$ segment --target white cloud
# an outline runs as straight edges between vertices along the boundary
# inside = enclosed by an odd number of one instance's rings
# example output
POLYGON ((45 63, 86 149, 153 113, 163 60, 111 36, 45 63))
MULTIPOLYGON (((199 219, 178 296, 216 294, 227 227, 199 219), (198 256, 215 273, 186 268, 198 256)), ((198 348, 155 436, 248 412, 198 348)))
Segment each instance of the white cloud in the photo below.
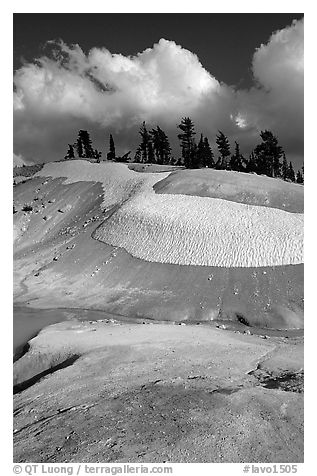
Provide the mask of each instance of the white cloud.
POLYGON ((61 42, 54 59, 41 58, 38 63, 22 67, 15 75, 15 84, 17 91, 15 98, 17 111, 28 109, 39 114, 68 114, 106 125, 126 119, 129 123, 172 113, 182 114, 183 110, 191 111, 195 109, 204 96, 217 91, 221 86, 201 65, 196 55, 167 40, 161 39, 158 44, 131 58, 116 54, 112 55, 108 50, 93 48, 86 57, 78 45, 70 47, 61 42))
POLYGON ((24 165, 33 165, 33 163, 28 161, 29 162, 26 162, 22 155, 18 155, 14 153, 13 154, 13 167, 20 167, 24 165))
POLYGON ((293 21, 293 25, 273 34, 268 43, 257 49, 253 57, 252 68, 257 85, 248 91, 238 91, 238 97, 240 113, 238 117, 243 118, 245 124, 258 130, 268 128, 276 131, 285 148, 294 153, 302 154, 303 144, 304 111, 303 107, 304 99, 304 21, 293 21))
POLYGON ((253 71, 255 79, 268 90, 275 90, 278 88, 302 88, 304 71, 304 21, 293 21, 292 26, 288 27, 273 34, 266 45, 262 45, 256 51, 253 58, 253 71))
POLYGON ((268 43, 257 49, 253 58, 253 71, 257 85, 249 91, 239 91, 220 83, 204 68, 195 54, 168 40, 162 39, 152 47, 132 57, 126 57, 120 54, 111 54, 106 48, 93 48, 86 56, 78 45, 69 46, 62 42, 54 45, 55 51, 51 58, 43 57, 33 64, 26 64, 15 73, 14 113, 15 123, 15 151, 38 161, 58 160, 65 152, 68 142, 74 141, 78 128, 86 128, 91 131, 99 147, 106 142, 109 131, 115 132, 122 149, 134 149, 138 140, 137 130, 143 119, 153 126, 158 123, 168 132, 172 141, 177 145, 176 126, 184 115, 190 115, 195 122, 197 133, 201 131, 213 141, 218 128, 227 133, 231 140, 238 139, 242 145, 250 149, 255 143, 259 128, 273 128, 283 141, 283 146, 300 150, 302 141, 303 75, 303 22, 301 21, 272 35, 268 43))
POLYGON ((24 161, 21 155, 19 155, 13 154, 13 167, 18 167, 24 165, 24 161))

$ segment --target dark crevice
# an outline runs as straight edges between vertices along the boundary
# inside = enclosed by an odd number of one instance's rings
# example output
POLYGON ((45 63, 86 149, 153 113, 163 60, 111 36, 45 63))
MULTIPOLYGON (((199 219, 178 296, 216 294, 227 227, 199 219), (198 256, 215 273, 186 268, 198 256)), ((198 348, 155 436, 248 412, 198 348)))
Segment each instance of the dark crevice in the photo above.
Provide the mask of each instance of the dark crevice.
POLYGON ((279 374, 275 374, 264 370, 265 369, 258 368, 257 369, 249 373, 259 381, 260 386, 269 389, 277 389, 282 391, 289 392, 302 393, 304 390, 304 371, 286 371, 279 374))
POLYGON ((29 379, 22 382, 13 386, 13 394, 16 394, 21 392, 25 390, 33 385, 46 376, 53 373, 57 371, 65 368, 74 364, 74 362, 81 356, 77 355, 74 355, 61 363, 46 370, 34 376, 29 379))
POLYGON ((34 425, 38 425, 43 424, 60 415, 69 411, 73 410, 76 407, 72 406, 70 407, 66 407, 68 408, 58 410, 58 412, 54 413, 54 414, 43 417, 19 429, 14 431, 14 434, 17 435, 23 431, 28 429, 34 426, 34 425))
POLYGON ((238 314, 237 312, 236 316, 238 321, 239 322, 244 325, 250 327, 250 324, 246 318, 241 314, 238 314))
POLYGON ((239 386, 237 387, 221 387, 209 392, 213 394, 216 393, 226 395, 230 395, 237 392, 245 388, 243 386, 239 386))
POLYGON ((263 387, 271 389, 279 389, 285 391, 295 392, 298 393, 302 393, 303 391, 304 378, 302 373, 289 372, 279 376, 265 379, 261 383, 263 387))
POLYGON ((28 352, 30 348, 30 344, 28 342, 24 344, 23 344, 16 348, 16 349, 13 356, 13 362, 15 362, 28 352))

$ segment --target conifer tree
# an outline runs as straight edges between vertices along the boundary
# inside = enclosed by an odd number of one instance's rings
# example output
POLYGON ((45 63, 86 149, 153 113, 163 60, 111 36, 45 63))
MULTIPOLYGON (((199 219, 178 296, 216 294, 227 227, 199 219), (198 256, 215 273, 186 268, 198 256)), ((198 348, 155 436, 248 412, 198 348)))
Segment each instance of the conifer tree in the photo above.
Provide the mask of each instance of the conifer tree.
POLYGON ((116 156, 116 152, 113 138, 112 134, 110 134, 109 141, 109 152, 107 154, 107 160, 115 160, 116 156))
POLYGON ((291 160, 288 167, 288 175, 287 177, 290 181, 295 182, 295 174, 291 160))
POLYGON ((216 137, 216 142, 220 156, 216 164, 216 168, 221 169, 226 169, 229 167, 228 158, 230 155, 230 145, 228 139, 223 133, 222 131, 218 131, 218 133, 216 137))
POLYGON ((92 142, 88 131, 80 131, 80 134, 82 141, 84 152, 86 158, 93 158, 94 156, 94 150, 92 146, 92 142))
POLYGON ((89 135, 88 131, 83 130, 79 130, 78 137, 76 143, 76 147, 78 155, 81 158, 94 158, 94 150, 92 146, 92 142, 89 135))
POLYGON ((162 130, 158 127, 157 127, 160 137, 160 156, 163 164, 166 165, 171 164, 173 160, 171 153, 171 148, 167 134, 162 130))
POLYGON ((298 170, 296 176, 296 182, 300 184, 303 184, 303 177, 300 170, 298 170))
POLYGON ((178 136, 180 143, 182 154, 182 159, 183 163, 186 168, 193 168, 195 165, 196 159, 193 149, 195 152, 195 142, 194 138, 195 134, 194 125, 193 121, 188 117, 183 117, 181 123, 177 126, 182 132, 178 136))
POLYGON ((209 144, 208 138, 203 136, 203 134, 201 134, 200 139, 198 143, 196 157, 196 166, 199 168, 203 168, 208 167, 210 168, 214 167, 213 153, 211 148, 209 144))
POLYGON ((283 150, 281 146, 279 146, 277 137, 273 135, 272 131, 266 130, 260 132, 260 136, 262 140, 262 143, 256 146, 254 151, 256 156, 257 166, 258 172, 261 174, 265 174, 272 177, 276 177, 280 176, 280 172, 281 166, 280 159, 283 154, 283 150))
POLYGON ((162 164, 163 162, 161 156, 161 140, 158 128, 158 125, 157 128, 150 131, 151 141, 152 141, 153 151, 155 158, 156 163, 158 164, 162 164))
POLYGON ((147 130, 145 121, 144 121, 139 131, 139 133, 141 136, 141 142, 139 147, 140 151, 140 156, 141 154, 140 161, 143 163, 148 163, 149 161, 149 149, 149 145, 151 142, 151 138, 149 133, 147 130))
POLYGON ((66 160, 75 158, 74 147, 72 146, 74 145, 68 144, 68 149, 65 157, 65 161, 66 160))
POLYGON ((197 168, 199 167, 197 163, 197 145, 194 141, 193 143, 190 151, 189 162, 188 167, 191 168, 197 168))
POLYGON ((281 169, 281 176, 283 180, 287 180, 288 176, 288 164, 285 153, 283 153, 283 159, 281 169))
POLYGON ((168 165, 171 161, 171 149, 168 138, 165 132, 158 126, 150 131, 150 133, 154 151, 156 163, 161 164, 168 165))
POLYGON ((94 158, 95 158, 97 163, 100 163, 100 158, 101 160, 102 153, 96 149, 94 151, 94 158))
POLYGON ((139 146, 137 149, 134 157, 133 162, 140 163, 141 161, 141 150, 139 146))
POLYGON ((154 154, 153 145, 150 139, 148 143, 148 147, 147 162, 150 163, 155 163, 155 158, 154 154))
POLYGON ((245 160, 245 171, 248 173, 257 173, 257 166, 255 156, 253 150, 250 155, 248 160, 245 160))
POLYGON ((232 156, 230 160, 230 169, 236 171, 243 171, 244 169, 243 165, 244 159, 240 152, 240 148, 239 143, 238 144, 235 140, 235 152, 232 156))
POLYGON ((201 134, 200 139, 198 143, 197 150, 197 165, 199 168, 207 166, 205 164, 205 147, 203 134, 201 134))
POLYGON ((75 142, 75 146, 77 153, 77 154, 79 158, 83 158, 84 157, 84 153, 82 141, 80 137, 78 137, 76 143, 75 142))
POLYGON ((205 137, 204 140, 204 166, 209 168, 213 168, 215 165, 214 160, 214 156, 213 152, 211 148, 207 137, 205 137))

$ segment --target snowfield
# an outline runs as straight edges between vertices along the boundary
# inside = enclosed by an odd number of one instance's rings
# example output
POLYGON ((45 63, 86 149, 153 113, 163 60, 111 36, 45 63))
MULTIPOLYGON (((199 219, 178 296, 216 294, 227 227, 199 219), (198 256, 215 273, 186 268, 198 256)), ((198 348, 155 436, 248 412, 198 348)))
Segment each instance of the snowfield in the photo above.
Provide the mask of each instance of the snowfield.
POLYGON ((133 256, 149 261, 185 265, 228 267, 258 267, 295 264, 303 263, 303 214, 287 212, 279 209, 245 204, 217 198, 167 194, 156 194, 153 189, 154 184, 170 175, 168 173, 140 173, 132 171, 124 164, 109 163, 93 164, 78 159, 70 162, 49 163, 35 175, 56 178, 64 177, 70 183, 81 181, 90 181, 101 182, 104 190, 103 208, 108 210, 116 206, 114 213, 94 232, 93 237, 111 245, 125 248, 133 256))

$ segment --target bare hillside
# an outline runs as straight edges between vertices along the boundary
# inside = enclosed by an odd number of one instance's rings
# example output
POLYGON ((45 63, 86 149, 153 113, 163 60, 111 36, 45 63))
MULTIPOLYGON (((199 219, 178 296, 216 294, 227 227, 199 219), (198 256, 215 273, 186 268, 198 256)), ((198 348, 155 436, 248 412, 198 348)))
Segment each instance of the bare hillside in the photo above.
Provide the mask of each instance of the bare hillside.
MULTIPOLYGON (((15 303, 41 308, 58 307, 76 307, 102 309, 125 316, 175 321, 202 321, 231 320, 259 326, 275 328, 297 328, 303 326, 302 214, 261 206, 238 203, 224 199, 205 197, 188 197, 181 195, 155 194, 152 188, 171 178, 168 171, 159 174, 133 172, 124 164, 91 164, 81 161, 66 163, 47 164, 34 178, 15 187, 15 303), (191 263, 179 264, 179 257, 189 245, 191 263), (249 252, 256 241, 260 246, 258 255, 249 252), (195 214, 185 208, 188 200, 195 214), (210 265, 202 260, 211 258, 210 265)), ((244 174, 233 173, 239 188, 243 186, 244 174)), ((304 187, 297 186, 301 194, 304 187)), ((261 177, 264 187, 267 180, 261 177)), ((271 185, 273 179, 267 179, 271 185)))

